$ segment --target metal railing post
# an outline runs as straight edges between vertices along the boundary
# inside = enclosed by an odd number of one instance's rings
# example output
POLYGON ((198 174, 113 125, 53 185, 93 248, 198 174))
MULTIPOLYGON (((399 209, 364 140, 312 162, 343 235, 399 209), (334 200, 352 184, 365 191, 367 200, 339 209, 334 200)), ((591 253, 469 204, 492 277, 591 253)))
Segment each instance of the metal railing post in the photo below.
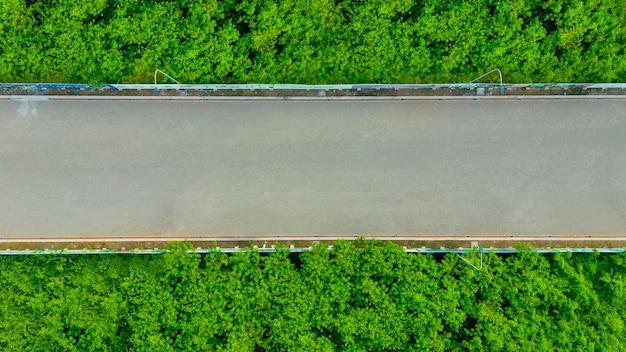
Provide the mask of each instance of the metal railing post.
POLYGON ((154 84, 157 85, 157 73, 160 73, 164 75, 165 76, 178 84, 182 84, 180 82, 175 79, 171 76, 164 72, 158 69, 154 71, 154 84))
POLYGON ((158 96, 157 77, 157 73, 160 73, 178 84, 182 84, 180 82, 175 79, 171 76, 164 72, 158 69, 156 69, 154 73, 154 96, 158 96))
POLYGON ((488 72, 469 82, 469 84, 473 83, 490 74, 496 71, 499 73, 500 83, 500 95, 504 95, 504 91, 502 74, 501 70, 497 68, 494 69, 488 72))

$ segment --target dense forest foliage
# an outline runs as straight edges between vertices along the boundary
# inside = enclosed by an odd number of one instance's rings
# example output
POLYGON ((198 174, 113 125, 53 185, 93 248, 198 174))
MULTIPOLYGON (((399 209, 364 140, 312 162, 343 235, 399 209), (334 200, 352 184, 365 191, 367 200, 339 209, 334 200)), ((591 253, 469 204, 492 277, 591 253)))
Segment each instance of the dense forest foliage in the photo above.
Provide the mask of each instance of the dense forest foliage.
MULTIPOLYGON (((268 255, 253 251, 235 254, 213 253, 205 255, 190 254, 184 244, 176 245, 168 254, 149 256, 62 256, 0 257, 0 351, 382 351, 626 351, 626 255, 572 254, 541 255, 525 250, 511 256, 483 255, 483 269, 477 270, 453 254, 439 256, 405 253, 403 248, 390 243, 368 242, 339 242, 330 250, 324 246, 315 246, 312 251, 296 255, 284 250, 268 255)), ((480 258, 476 252, 464 256, 479 267, 480 258)))
POLYGON ((154 69, 162 69, 184 83, 367 83, 466 82, 495 67, 502 69, 506 82, 610 82, 626 80, 626 1, 617 0, 278 0, 1 0, 0 5, 0 82, 19 82, 143 83, 151 81, 154 69))

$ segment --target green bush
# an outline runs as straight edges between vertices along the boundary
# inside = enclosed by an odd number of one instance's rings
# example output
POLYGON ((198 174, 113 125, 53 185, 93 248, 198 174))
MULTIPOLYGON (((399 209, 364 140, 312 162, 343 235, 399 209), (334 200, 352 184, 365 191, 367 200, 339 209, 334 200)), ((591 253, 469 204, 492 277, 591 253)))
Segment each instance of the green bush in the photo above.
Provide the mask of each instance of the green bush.
MULTIPOLYGON (((160 256, 60 256, 0 257, 0 351, 394 351, 588 351, 621 351, 626 347, 626 255, 574 254, 539 255, 527 251, 506 257, 485 253, 481 272, 452 255, 439 256, 405 253, 401 246, 368 241, 363 243, 337 242, 331 251, 321 245, 296 257, 283 250, 266 256, 254 251, 229 255, 218 252, 206 255, 188 254, 186 245, 174 245, 171 252, 160 256)), ((479 256, 474 252, 464 257, 478 265, 479 256)))
POLYGON ((485 0, 222 0, 101 0, 85 1, 63 0, 2 0, 0 4, 0 82, 27 82, 140 83, 151 82, 154 69, 161 69, 185 83, 364 83, 466 82, 495 67, 502 68, 507 82, 617 82, 626 80, 626 7, 621 0, 518 0, 505 1, 485 0))

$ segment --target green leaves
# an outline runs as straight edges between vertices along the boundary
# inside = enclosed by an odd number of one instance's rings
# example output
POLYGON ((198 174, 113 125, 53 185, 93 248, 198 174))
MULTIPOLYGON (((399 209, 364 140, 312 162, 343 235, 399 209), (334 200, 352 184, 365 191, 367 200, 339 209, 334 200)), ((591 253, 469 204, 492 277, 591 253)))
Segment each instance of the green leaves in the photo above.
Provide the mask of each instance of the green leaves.
MULTIPOLYGON (((377 241, 336 242, 332 249, 316 244, 311 251, 295 255, 284 249, 268 255, 254 250, 230 255, 217 252, 198 256, 186 242, 172 245, 169 252, 161 256, 60 256, 0 257, 0 348, 4 351, 199 351, 231 351, 282 350, 295 351, 430 350, 434 351, 611 350, 626 343, 625 306, 626 255, 572 254, 539 255, 524 247, 519 254, 507 256, 484 254, 482 271, 472 267, 454 255, 437 256, 405 253, 401 247, 377 241)), ((480 255, 474 252, 462 255, 470 262, 479 263, 480 255)))
POLYGON ((626 10, 621 2, 613 0, 520 0, 495 2, 491 0, 375 1, 338 0, 226 0, 95 0, 90 2, 5 0, 0 3, 0 82, 34 81, 100 83, 148 83, 156 69, 164 70, 184 83, 307 83, 311 84, 362 83, 467 82, 496 66, 503 70, 506 82, 620 82, 626 80, 626 10))

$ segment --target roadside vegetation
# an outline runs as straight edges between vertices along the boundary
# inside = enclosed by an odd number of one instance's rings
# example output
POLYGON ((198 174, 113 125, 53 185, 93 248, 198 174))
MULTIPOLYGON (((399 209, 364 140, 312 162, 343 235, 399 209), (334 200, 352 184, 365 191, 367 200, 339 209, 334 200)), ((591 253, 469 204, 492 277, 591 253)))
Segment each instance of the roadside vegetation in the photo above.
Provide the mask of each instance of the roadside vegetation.
MULTIPOLYGON (((626 255, 574 254, 539 255, 523 248, 520 254, 504 256, 484 254, 482 270, 474 268, 454 255, 409 254, 395 244, 366 241, 362 242, 337 242, 331 250, 322 245, 298 255, 283 250, 267 255, 252 251, 230 255, 217 252, 205 255, 187 254, 188 246, 180 243, 165 255, 113 255, 0 257, 0 351, 381 351, 618 351, 626 349, 626 255)), ((473 253, 463 256, 479 268, 479 254, 473 253)))
POLYGON ((2 0, 0 4, 0 82, 150 83, 155 69, 161 69, 184 83, 366 83, 466 82, 496 67, 501 68, 508 83, 555 82, 626 82, 626 6, 624 0, 393 0, 97 0, 85 1, 63 0, 2 0))

